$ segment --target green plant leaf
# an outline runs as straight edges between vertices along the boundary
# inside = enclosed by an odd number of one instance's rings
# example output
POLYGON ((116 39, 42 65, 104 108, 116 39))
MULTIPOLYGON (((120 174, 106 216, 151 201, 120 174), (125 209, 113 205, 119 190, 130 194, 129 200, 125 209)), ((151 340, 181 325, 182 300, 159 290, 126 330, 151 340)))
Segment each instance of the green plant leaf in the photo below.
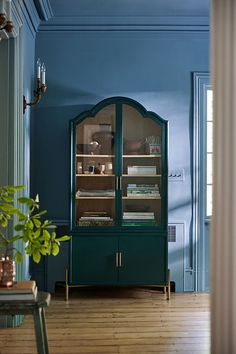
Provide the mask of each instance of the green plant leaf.
POLYGON ((32 253, 33 260, 35 263, 39 263, 41 259, 41 255, 39 251, 34 251, 36 252, 32 253))
POLYGON ((17 186, 9 186, 15 191, 21 190, 26 188, 25 187, 24 185, 21 185, 17 186))
POLYGON ((14 202, 14 199, 13 198, 8 196, 3 195, 1 196, 2 200, 3 200, 8 203, 10 203, 14 202))
POLYGON ((45 227, 48 229, 54 229, 58 227, 54 225, 53 225, 49 225, 45 227))
POLYGON ((38 238, 39 237, 41 233, 41 229, 39 229, 35 231, 34 234, 34 238, 38 238))
POLYGON ((32 205, 32 199, 30 198, 24 197, 20 197, 19 196, 18 201, 23 204, 27 204, 31 203, 32 205))
POLYGON ((8 223, 8 221, 6 217, 5 219, 4 215, 1 220, 1 226, 5 228, 7 227, 8 223))
POLYGON ((64 235, 64 236, 56 238, 56 240, 61 242, 70 240, 71 237, 67 235, 64 235))
POLYGON ((45 240, 50 240, 51 236, 49 232, 45 229, 43 231, 43 235, 45 240))
POLYGON ((47 213, 47 212, 48 211, 44 210, 40 212, 36 214, 35 213, 33 217, 36 218, 38 218, 43 215, 47 213))
POLYGON ((36 228, 40 228, 42 223, 41 222, 40 220, 33 218, 33 221, 36 227, 36 228))
POLYGON ((15 224, 14 230, 17 231, 21 231, 25 229, 25 226, 21 224, 17 224, 16 226, 15 224))
POLYGON ((13 205, 5 203, 1 203, 0 206, 0 208, 5 212, 10 213, 8 212, 13 213, 17 213, 18 211, 17 209, 13 207, 13 205))
POLYGON ((45 256, 49 253, 47 248, 43 247, 40 249, 41 254, 45 256))
POLYGON ((16 241, 17 241, 23 237, 19 235, 17 235, 15 236, 10 238, 9 241, 12 243, 16 241))
POLYGON ((16 250, 15 253, 15 258, 16 262, 17 262, 21 263, 23 260, 23 255, 20 251, 16 250))
POLYGON ((52 252, 51 250, 52 255, 56 256, 57 254, 58 256, 59 250, 59 245, 57 243, 53 243, 52 248, 52 252))
POLYGON ((31 230, 35 229, 34 228, 34 222, 33 224, 32 220, 29 219, 26 223, 26 227, 31 230))

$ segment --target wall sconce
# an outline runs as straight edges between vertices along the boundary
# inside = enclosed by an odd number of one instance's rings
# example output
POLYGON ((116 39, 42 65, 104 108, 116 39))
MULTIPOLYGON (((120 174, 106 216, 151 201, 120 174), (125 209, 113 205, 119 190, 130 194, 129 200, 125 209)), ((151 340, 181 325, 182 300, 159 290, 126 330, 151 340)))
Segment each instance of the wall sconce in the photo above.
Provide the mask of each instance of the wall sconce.
POLYGON ((14 27, 12 22, 11 19, 11 0, 0 0, 0 30, 4 30, 9 33, 11 33, 12 32, 14 27))
POLYGON ((35 98, 33 102, 31 102, 27 103, 26 100, 25 96, 23 96, 23 112, 24 114, 27 107, 28 106, 33 106, 39 103, 41 99, 41 93, 47 92, 46 91, 47 88, 46 83, 46 68, 44 63, 41 64, 41 62, 39 58, 37 61, 37 87, 35 91, 34 89, 34 96, 35 98))

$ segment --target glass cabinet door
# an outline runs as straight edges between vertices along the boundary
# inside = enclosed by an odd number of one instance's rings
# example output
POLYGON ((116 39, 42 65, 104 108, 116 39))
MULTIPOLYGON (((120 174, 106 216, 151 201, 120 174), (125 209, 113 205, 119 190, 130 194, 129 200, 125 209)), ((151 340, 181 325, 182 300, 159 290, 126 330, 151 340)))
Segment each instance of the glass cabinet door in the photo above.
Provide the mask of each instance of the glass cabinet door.
POLYGON ((129 105, 123 104, 122 106, 123 138, 122 169, 122 226, 161 226, 162 220, 162 130, 161 125, 150 118, 144 118, 142 114, 136 109, 129 105))
POLYGON ((76 225, 81 226, 113 226, 115 222, 115 166, 115 131, 116 125, 115 110, 115 104, 111 104, 102 109, 93 117, 89 117, 78 123, 76 127, 75 168, 75 209, 74 216, 76 220, 76 225))

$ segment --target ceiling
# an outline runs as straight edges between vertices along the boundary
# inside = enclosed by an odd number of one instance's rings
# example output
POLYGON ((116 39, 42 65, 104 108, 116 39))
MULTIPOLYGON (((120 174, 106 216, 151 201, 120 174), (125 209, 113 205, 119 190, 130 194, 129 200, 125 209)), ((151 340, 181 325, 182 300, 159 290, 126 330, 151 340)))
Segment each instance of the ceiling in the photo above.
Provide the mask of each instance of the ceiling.
POLYGON ((208 16, 209 14, 210 0, 49 0, 54 17, 67 17, 90 16, 208 16))

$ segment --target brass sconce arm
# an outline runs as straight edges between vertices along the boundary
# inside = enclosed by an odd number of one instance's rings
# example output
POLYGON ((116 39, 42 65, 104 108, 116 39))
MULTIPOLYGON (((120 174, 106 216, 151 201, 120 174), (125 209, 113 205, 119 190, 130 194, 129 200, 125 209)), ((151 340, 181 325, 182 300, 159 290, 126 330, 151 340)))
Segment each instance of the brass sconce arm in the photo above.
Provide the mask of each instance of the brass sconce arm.
POLYGON ((34 96, 35 98, 33 102, 31 102, 27 103, 25 96, 23 96, 23 112, 24 114, 27 107, 28 106, 33 106, 39 103, 41 99, 41 93, 47 92, 46 91, 47 88, 45 84, 40 85, 42 84, 41 83, 40 79, 37 79, 37 88, 38 89, 34 90, 34 96))
POLYGON ((41 93, 45 93, 47 88, 45 81, 46 73, 46 68, 44 62, 42 65, 40 59, 38 59, 37 64, 37 87, 35 91, 34 89, 34 101, 27 103, 25 96, 23 96, 23 112, 24 114, 27 107, 28 106, 33 106, 39 103, 41 99, 41 93))

